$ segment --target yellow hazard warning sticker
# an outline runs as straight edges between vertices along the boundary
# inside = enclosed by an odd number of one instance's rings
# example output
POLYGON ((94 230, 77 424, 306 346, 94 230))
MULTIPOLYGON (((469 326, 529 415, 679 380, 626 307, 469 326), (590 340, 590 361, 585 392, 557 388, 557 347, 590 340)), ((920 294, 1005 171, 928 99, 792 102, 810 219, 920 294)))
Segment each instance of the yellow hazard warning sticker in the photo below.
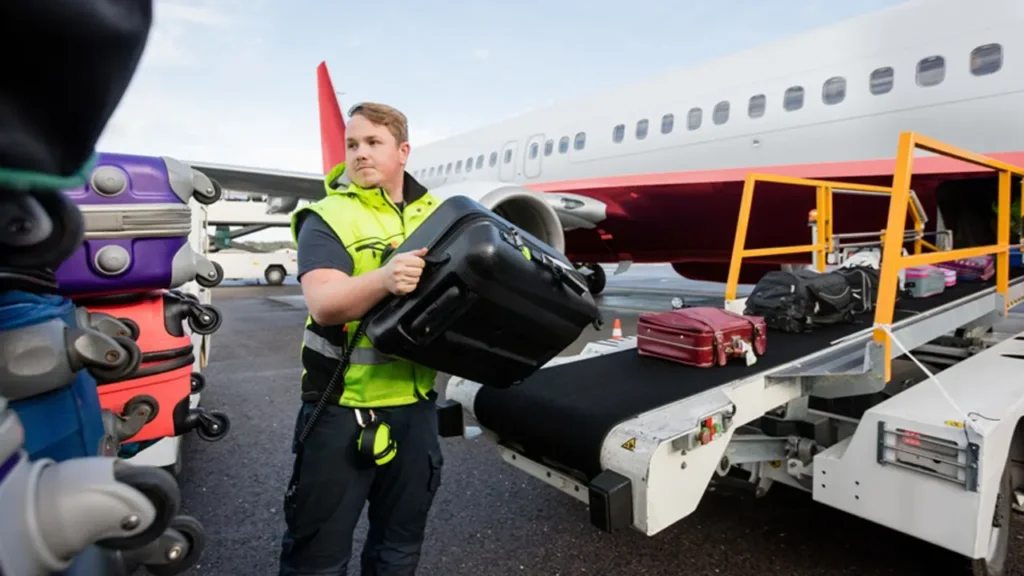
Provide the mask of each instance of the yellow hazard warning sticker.
POLYGON ((945 425, 957 428, 964 428, 964 422, 960 421, 949 420, 945 420, 945 425))
POLYGON ((634 437, 629 439, 620 446, 625 449, 630 451, 634 451, 636 446, 636 438, 634 437))

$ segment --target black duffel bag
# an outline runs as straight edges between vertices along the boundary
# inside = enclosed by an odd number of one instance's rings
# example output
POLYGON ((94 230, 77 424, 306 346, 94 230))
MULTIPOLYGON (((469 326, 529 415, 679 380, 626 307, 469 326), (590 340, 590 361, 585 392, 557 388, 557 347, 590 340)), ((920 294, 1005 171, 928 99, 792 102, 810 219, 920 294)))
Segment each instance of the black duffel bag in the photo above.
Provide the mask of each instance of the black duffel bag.
POLYGON ((762 277, 746 300, 745 314, 763 317, 770 328, 788 332, 802 332, 812 330, 814 326, 853 321, 855 301, 851 287, 845 276, 835 272, 821 273, 811 270, 801 270, 790 272, 780 270, 767 273, 762 277))

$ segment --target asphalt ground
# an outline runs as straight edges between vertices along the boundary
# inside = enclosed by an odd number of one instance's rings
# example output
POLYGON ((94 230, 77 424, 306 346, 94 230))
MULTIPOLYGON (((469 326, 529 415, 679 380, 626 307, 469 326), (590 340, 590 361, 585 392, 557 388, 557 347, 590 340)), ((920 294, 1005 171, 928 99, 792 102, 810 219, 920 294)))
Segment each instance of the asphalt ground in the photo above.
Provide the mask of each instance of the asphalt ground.
MULTIPOLYGON (((590 526, 587 506, 504 463, 483 437, 469 439, 442 439, 445 461, 443 480, 432 511, 418 574, 453 576, 630 574, 743 576, 760 575, 867 575, 962 574, 952 568, 962 561, 958 556, 900 533, 812 502, 808 494, 777 485, 761 500, 743 492, 708 492, 694 514, 652 538, 630 531, 611 536, 590 526)), ((298 403, 299 347, 305 315, 297 285, 275 287, 241 286, 214 289, 214 302, 225 316, 222 328, 214 336, 201 405, 226 411, 232 418, 230 434, 212 445, 192 436, 186 442, 185 468, 181 480, 185 510, 205 524, 208 540, 203 559, 190 575, 274 575, 282 530, 281 502, 292 460, 289 448, 298 403)), ((613 279, 601 300, 609 318, 620 317, 625 333, 632 334, 639 311, 666 309, 671 295, 704 290, 676 278, 660 279, 637 272, 613 279)), ((1013 519, 1011 574, 1024 574, 1024 535, 1019 517, 1013 519)), ((610 320, 601 332, 589 328, 565 354, 578 352, 589 341, 611 336, 610 320)), ((358 557, 367 527, 364 515, 356 531, 350 574, 359 574, 358 557)))

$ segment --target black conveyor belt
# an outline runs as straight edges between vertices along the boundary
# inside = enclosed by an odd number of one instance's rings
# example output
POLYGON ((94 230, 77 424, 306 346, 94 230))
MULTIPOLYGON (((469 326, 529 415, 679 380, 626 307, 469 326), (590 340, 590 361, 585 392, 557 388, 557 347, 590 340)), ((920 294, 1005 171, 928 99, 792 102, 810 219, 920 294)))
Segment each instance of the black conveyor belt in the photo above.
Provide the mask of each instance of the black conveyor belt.
MULTIPOLYGON (((536 460, 549 459, 568 469, 581 472, 591 479, 601 472, 600 453, 604 439, 616 425, 637 415, 747 376, 783 365, 828 347, 833 341, 868 328, 873 322, 873 313, 859 317, 858 323, 821 327, 810 333, 798 334, 769 331, 766 355, 750 368, 739 362, 724 367, 698 368, 658 359, 639 356, 635 348, 542 369, 518 386, 506 390, 484 387, 478 391, 473 409, 479 422, 504 440, 520 444, 528 456, 536 460)), ((962 282, 933 297, 921 299, 904 298, 897 302, 894 323, 996 285, 994 278, 986 282, 962 282)), ((1024 274, 1024 270, 1013 269, 1011 280, 1024 274)))

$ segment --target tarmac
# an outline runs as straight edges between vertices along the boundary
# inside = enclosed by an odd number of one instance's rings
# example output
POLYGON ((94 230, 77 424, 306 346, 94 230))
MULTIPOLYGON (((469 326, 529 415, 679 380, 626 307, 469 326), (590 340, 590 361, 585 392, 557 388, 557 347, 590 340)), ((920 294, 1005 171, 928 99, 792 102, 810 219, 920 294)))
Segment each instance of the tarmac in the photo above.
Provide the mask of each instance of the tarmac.
MULTIPOLYGON (((445 462, 442 482, 431 513, 418 576, 594 575, 621 574, 719 576, 785 575, 790 576, 959 574, 951 567, 964 564, 959 556, 890 529, 813 502, 808 494, 778 484, 761 500, 746 492, 707 492, 694 514, 651 538, 634 531, 608 535, 591 526, 586 505, 504 463, 490 443, 481 438, 442 438, 445 462)), ((206 443, 191 434, 185 442, 185 464, 181 479, 185 511, 199 519, 207 530, 206 554, 191 574, 227 576, 275 575, 282 527, 282 499, 292 463, 290 447, 298 405, 299 347, 306 313, 299 288, 295 286, 225 286, 214 289, 213 302, 222 311, 224 323, 214 336, 201 405, 226 411, 232 419, 229 435, 218 443, 206 443)), ((608 289, 599 299, 608 320, 601 331, 590 328, 564 354, 575 354, 589 341, 610 337, 614 318, 620 318, 625 334, 634 334, 639 312, 669 309, 673 295, 692 301, 721 299, 721 287, 679 279, 668 267, 641 267, 620 277, 609 276, 608 289)), ((1013 520, 1010 574, 1024 573, 1024 534, 1019 516, 1013 520)), ((364 515, 356 530, 350 574, 359 575, 358 559, 367 526, 364 515)), ((441 377, 438 389, 443 395, 445 377, 441 377)))

